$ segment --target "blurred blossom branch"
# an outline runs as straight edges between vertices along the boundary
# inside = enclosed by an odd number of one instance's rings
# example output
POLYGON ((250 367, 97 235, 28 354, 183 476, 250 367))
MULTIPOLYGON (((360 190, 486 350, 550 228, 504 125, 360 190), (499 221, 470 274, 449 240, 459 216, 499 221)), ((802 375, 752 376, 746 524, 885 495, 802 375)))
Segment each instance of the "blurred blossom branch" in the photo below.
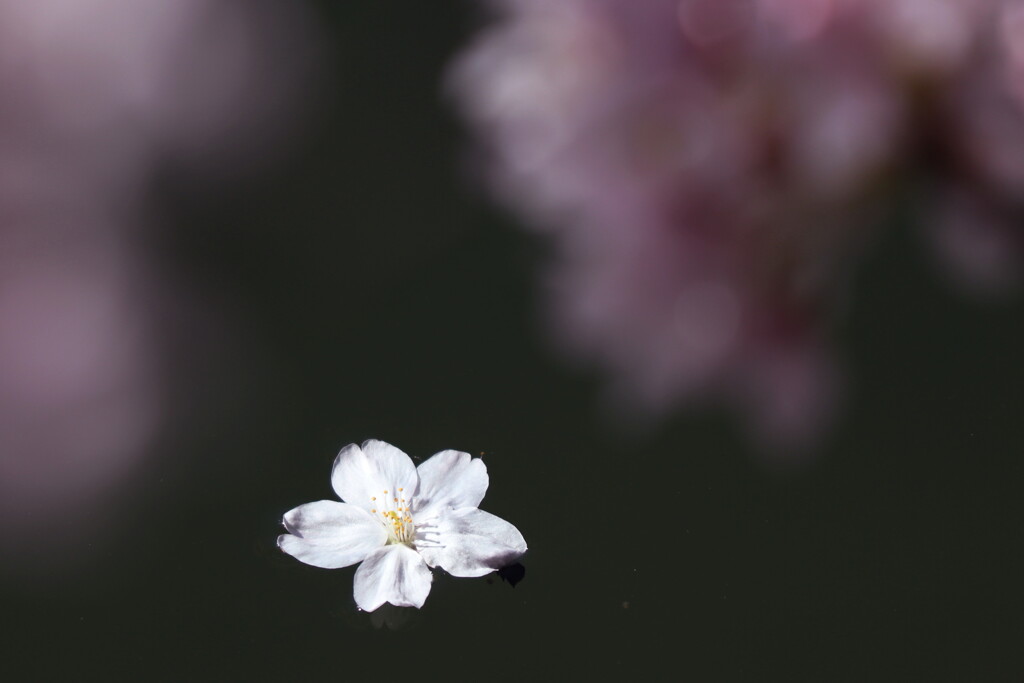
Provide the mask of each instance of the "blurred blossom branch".
POLYGON ((0 520, 11 554, 30 562, 34 553, 58 553, 94 515, 107 513, 108 495, 151 448, 166 415, 165 351, 157 334, 162 305, 175 296, 175 284, 162 278, 148 246, 155 228, 147 194, 159 166, 172 160, 188 173, 221 176, 272 151, 294 108, 289 101, 299 94, 292 77, 294 47, 309 38, 300 4, 280 1, 192 0, 0 0, 0 265, 0 520), (49 534, 45 549, 38 539, 44 529, 49 534))
POLYGON ((621 404, 643 414, 661 414, 684 403, 709 398, 731 402, 747 415, 759 438, 768 443, 804 442, 827 425, 839 388, 828 338, 854 265, 899 187, 929 187, 923 212, 935 251, 951 275, 970 288, 986 293, 1019 280, 1024 167, 1024 2, 1010 0, 491 0, 497 18, 453 65, 449 83, 478 138, 480 155, 496 194, 558 247, 548 277, 551 325, 569 354, 608 369, 621 404))

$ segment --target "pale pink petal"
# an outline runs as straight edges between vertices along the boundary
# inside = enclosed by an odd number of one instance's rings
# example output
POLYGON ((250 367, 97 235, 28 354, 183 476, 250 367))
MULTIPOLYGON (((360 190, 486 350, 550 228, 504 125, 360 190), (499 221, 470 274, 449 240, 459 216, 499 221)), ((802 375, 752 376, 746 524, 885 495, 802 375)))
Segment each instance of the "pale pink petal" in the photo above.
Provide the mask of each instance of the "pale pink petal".
POLYGON ((379 549, 370 555, 357 569, 354 579, 354 597, 359 607, 366 611, 373 611, 386 602, 397 606, 422 607, 429 593, 432 580, 432 574, 421 556, 409 547, 399 544, 392 544, 379 549))
POLYGON ((413 503, 413 514, 418 519, 430 519, 446 508, 478 507, 485 494, 488 486, 488 477, 486 468, 482 460, 473 458, 467 453, 451 450, 446 450, 436 454, 419 465, 417 469, 420 479, 420 484, 413 503))
POLYGON ((346 502, 359 506, 368 511, 379 508, 385 497, 410 497, 417 487, 418 477, 415 466, 409 456, 394 446, 378 440, 368 440, 361 445, 351 444, 342 449, 335 461, 332 473, 332 484, 339 497, 346 502))
POLYGON ((428 565, 440 567, 452 575, 460 577, 477 577, 501 568, 512 562, 526 552, 527 546, 524 538, 516 527, 499 517, 475 508, 447 511, 439 520, 433 533, 429 534, 418 547, 428 565))
POLYGON ((279 536, 278 545, 286 553, 307 564, 323 568, 338 568, 352 565, 363 560, 371 553, 386 544, 387 534, 383 526, 361 507, 333 501, 319 501, 297 507, 285 514, 283 524, 290 533, 279 536))

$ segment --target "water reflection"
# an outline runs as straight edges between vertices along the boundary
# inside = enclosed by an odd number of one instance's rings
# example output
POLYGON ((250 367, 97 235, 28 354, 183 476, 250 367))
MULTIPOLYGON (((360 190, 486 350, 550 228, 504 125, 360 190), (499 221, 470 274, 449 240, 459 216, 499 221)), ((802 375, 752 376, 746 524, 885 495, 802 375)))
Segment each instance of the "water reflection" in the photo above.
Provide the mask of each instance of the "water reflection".
POLYGON ((385 629, 395 631, 406 627, 413 623, 417 618, 418 609, 409 607, 398 607, 390 604, 386 604, 368 615, 369 621, 371 625, 374 629, 385 629))
POLYGON ((566 1, 505 0, 496 4, 499 15, 452 68, 451 86, 475 131, 493 192, 556 245, 548 274, 549 324, 568 357, 606 369, 618 411, 655 415, 709 401, 729 403, 742 413, 760 443, 805 443, 828 426, 840 391, 831 338, 847 307, 850 280, 869 242, 901 203, 912 202, 944 272, 973 290, 988 294, 1018 280, 1024 244, 1021 231, 1024 160, 1024 10, 1004 0, 977 2, 914 0, 738 0, 566 1))
POLYGON ((152 201, 154 180, 171 164, 192 180, 240 175, 287 141, 303 79, 295 78, 292 48, 310 38, 300 6, 281 2, 216 2, 209 0, 57 0, 53 2, 0 1, 0 234, 0 527, 15 550, 8 568, 62 555, 67 545, 89 544, 101 517, 109 525, 119 518, 113 492, 151 451, 169 413, 167 384, 172 353, 164 334, 177 312, 190 307, 187 281, 165 270, 156 248, 163 221, 152 201))

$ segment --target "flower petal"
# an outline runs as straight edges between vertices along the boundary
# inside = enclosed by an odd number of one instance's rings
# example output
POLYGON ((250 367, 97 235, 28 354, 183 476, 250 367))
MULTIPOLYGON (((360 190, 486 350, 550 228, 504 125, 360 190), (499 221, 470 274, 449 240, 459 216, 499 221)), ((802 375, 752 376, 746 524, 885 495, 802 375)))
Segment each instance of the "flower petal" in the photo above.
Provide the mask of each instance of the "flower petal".
POLYGON ((332 485, 341 499, 368 511, 379 506, 385 495, 398 497, 400 490, 411 497, 419 481, 415 466, 409 456, 397 448, 381 441, 369 440, 360 445, 350 444, 341 450, 335 461, 332 473, 332 485), (375 496, 379 501, 372 501, 375 496))
POLYGON ((371 553, 385 544, 387 540, 387 533, 383 526, 366 511, 354 505, 325 500, 298 506, 284 515, 283 524, 290 533, 279 536, 278 545, 286 553, 307 564, 323 568, 337 568, 349 566, 363 560, 371 553))
POLYGON ((523 554, 528 548, 522 535, 514 525, 494 515, 475 508, 464 508, 460 510, 450 510, 442 514, 436 525, 436 546, 427 540, 418 548, 427 564, 432 567, 439 566, 455 577, 474 577, 483 575, 507 565, 523 554))
POLYGON ((420 482, 413 504, 413 513, 417 518, 428 519, 435 517, 447 508, 477 507, 485 495, 489 481, 486 467, 481 459, 474 459, 467 453, 451 450, 445 450, 434 455, 419 465, 417 469, 420 482))
POLYGON ((422 607, 429 593, 433 575, 418 553, 407 546, 399 544, 392 544, 379 549, 371 554, 357 569, 354 578, 354 597, 359 607, 366 611, 373 611, 386 602, 399 606, 422 607))

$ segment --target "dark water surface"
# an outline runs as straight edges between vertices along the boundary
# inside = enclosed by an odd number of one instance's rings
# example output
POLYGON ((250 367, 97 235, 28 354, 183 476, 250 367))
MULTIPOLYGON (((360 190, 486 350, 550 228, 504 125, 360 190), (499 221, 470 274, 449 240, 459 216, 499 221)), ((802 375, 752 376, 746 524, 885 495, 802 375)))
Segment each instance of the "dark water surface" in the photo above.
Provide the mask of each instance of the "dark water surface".
POLYGON ((851 314, 838 339, 851 380, 848 401, 836 427, 801 466, 780 466, 761 454, 728 416, 712 411, 679 415, 650 431, 633 433, 610 424, 599 408, 600 381, 566 366, 548 348, 538 311, 537 270, 545 249, 475 193, 461 163, 466 141, 437 87, 444 67, 476 26, 464 5, 389 1, 321 4, 336 50, 336 90, 305 154, 263 186, 197 201, 170 172, 165 189, 177 221, 166 237, 167 261, 219 295, 237 330, 223 352, 205 361, 224 386, 213 418, 192 420, 185 407, 150 468, 137 479, 123 518, 83 565, 51 579, 15 574, 1 586, 3 680, 361 680, 612 680, 1006 681, 1024 678, 1024 422, 1022 415, 1024 308, 1019 301, 978 306, 955 295, 934 275, 904 229, 878 247, 861 273, 851 314), (359 613, 352 598, 353 569, 321 570, 298 563, 275 548, 281 514, 300 503, 332 497, 329 466, 340 446, 372 437, 387 440, 419 459, 448 447, 484 455, 492 481, 482 507, 518 525, 529 543, 525 578, 514 588, 498 578, 456 579, 438 572, 424 609, 359 613))

